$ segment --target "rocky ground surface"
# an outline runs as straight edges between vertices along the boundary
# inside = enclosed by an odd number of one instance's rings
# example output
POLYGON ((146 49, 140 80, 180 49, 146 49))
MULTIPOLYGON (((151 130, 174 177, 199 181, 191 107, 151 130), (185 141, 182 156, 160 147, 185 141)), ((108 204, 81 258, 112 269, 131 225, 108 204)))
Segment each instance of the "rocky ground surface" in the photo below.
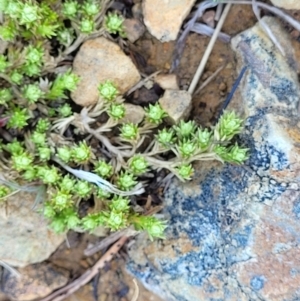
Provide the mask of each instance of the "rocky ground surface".
MULTIPOLYGON (((250 117, 245 138, 265 136, 270 143, 253 144, 253 160, 245 167, 222 167, 218 164, 213 164, 198 166, 195 180, 184 187, 174 183, 166 196, 164 214, 170 217, 171 223, 168 232, 168 240, 164 243, 158 241, 150 244, 143 235, 129 242, 129 246, 124 248, 116 259, 110 263, 88 284, 69 297, 66 301, 131 301, 161 301, 153 291, 167 300, 195 300, 194 290, 181 291, 191 285, 201 289, 204 300, 236 300, 296 300, 300 266, 293 263, 299 256, 297 251, 298 233, 296 222, 299 217, 298 186, 294 184, 298 176, 295 156, 290 153, 297 154, 298 133, 297 126, 292 126, 286 119, 293 119, 295 91, 299 88, 296 77, 300 70, 300 33, 284 22, 279 21, 287 35, 285 44, 291 43, 288 52, 293 49, 294 55, 286 69, 269 64, 267 72, 277 75, 276 80, 280 79, 280 73, 289 74, 290 80, 282 90, 276 90, 278 82, 272 80, 270 94, 262 96, 276 102, 281 111, 272 111, 272 104, 257 101, 240 103, 252 94, 249 84, 257 74, 248 75, 246 83, 242 85, 244 93, 238 92, 232 105, 247 112, 250 117), (252 104, 262 108, 270 107, 269 115, 263 120, 252 104), (210 185, 217 178, 229 186, 219 191, 210 185), (263 157, 261 148, 268 148, 271 142, 278 148, 268 150, 269 158, 263 157), (253 184, 248 185, 250 199, 242 195, 246 179, 253 184), (258 161, 267 164, 267 159, 277 166, 274 170, 268 166, 256 166, 258 161), (286 134, 290 137, 290 149, 278 150, 283 142, 287 145, 286 134), (288 158, 286 162, 294 167, 278 166, 284 155, 288 158), (135 279, 141 280, 151 291, 146 290, 139 282, 137 289, 135 279), (178 232, 186 226, 183 231, 186 235, 178 240, 178 232), (179 292, 167 288, 172 282, 179 292), (268 120, 268 131, 260 125, 268 120), (275 207, 273 200, 277 196, 281 196, 275 207), (128 268, 132 274, 126 272, 125 262, 129 262, 128 268), (287 99, 285 103, 278 101, 279 97, 287 99), (165 277, 157 278, 159 273, 164 273, 165 277), (287 87, 291 94, 284 96, 287 87), (184 219, 187 214, 192 220, 184 219), (289 262, 291 266, 287 266, 283 262, 289 262), (179 280, 175 278, 179 275, 183 276, 179 280), (172 208, 179 208, 175 213, 172 208), (229 272, 233 277, 226 277, 229 272)), ((13 203, 11 207, 1 206, 2 227, 15 226, 14 238, 21 234, 19 240, 26 235, 28 245, 34 246, 35 253, 19 250, 18 263, 7 257, 12 249, 7 238, 0 239, 0 259, 18 267, 21 274, 27 275, 20 280, 3 270, 1 274, 1 289, 4 294, 0 300, 31 300, 40 298, 82 274, 97 261, 102 252, 88 258, 83 255, 85 247, 100 240, 97 236, 72 232, 52 240, 44 222, 33 213, 31 222, 21 225, 14 222, 10 217, 14 209, 13 203), (42 229, 39 237, 32 236, 32 227, 42 229), (37 263, 49 258, 41 266, 37 263), (48 258, 58 245, 58 249, 48 258), (32 265, 22 268, 26 263, 32 265)), ((88 42, 88 47, 82 49, 84 63, 95 67, 87 77, 83 92, 73 96, 75 102, 82 105, 82 101, 88 101, 87 105, 93 103, 93 90, 89 89, 90 78, 106 77, 103 66, 97 64, 101 55, 105 56, 105 68, 110 76, 117 59, 109 59, 108 54, 114 52, 120 61, 123 69, 118 80, 124 84, 124 92, 138 82, 141 74, 147 76, 159 70, 166 75, 171 67, 175 44, 171 37, 176 36, 184 19, 189 13, 179 8, 180 16, 161 14, 175 22, 163 28, 161 19, 153 20, 153 8, 159 7, 161 1, 143 1, 134 1, 135 5, 131 7, 132 17, 127 22, 128 37, 131 43, 110 46, 110 51, 97 49, 97 56, 92 51, 93 47, 102 47, 106 43, 88 42), (143 25, 143 11, 146 19, 143 25)), ((236 39, 232 50, 231 44, 217 41, 199 84, 200 85, 219 68, 224 67, 212 81, 192 98, 191 118, 203 126, 211 125, 217 112, 234 82, 243 63, 252 58, 248 48, 243 48, 242 55, 236 49, 241 37, 236 39)), ((187 90, 210 39, 192 32, 187 38, 185 47, 175 78, 155 79, 158 84, 151 83, 136 90, 128 98, 132 104, 139 105, 157 102, 165 90, 187 90)), ((221 31, 232 37, 255 25, 257 21, 250 6, 234 4, 221 31)), ((88 71, 80 65, 80 52, 74 63, 79 72, 88 71)), ((15 200, 25 205, 27 200, 22 193, 15 195, 15 200)), ((293 8, 298 9, 298 1, 281 1, 293 8)), ((195 1, 174 1, 186 7, 191 7, 195 1)), ((300 12, 292 9, 289 14, 299 20, 300 12)), ((264 83, 264 78, 260 75, 256 86, 264 83)), ((33 198, 27 201, 33 206, 36 202, 33 198)), ((28 218, 31 212, 20 212, 28 218)), ((280 7, 279 0, 271 0, 280 7)))

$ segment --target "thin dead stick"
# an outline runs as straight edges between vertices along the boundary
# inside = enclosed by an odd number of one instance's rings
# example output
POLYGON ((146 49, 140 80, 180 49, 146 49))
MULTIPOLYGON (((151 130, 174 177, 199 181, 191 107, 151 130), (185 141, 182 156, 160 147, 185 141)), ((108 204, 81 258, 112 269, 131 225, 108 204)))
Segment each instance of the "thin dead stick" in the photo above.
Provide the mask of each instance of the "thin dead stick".
MULTIPOLYGON (((125 236, 129 237, 134 236, 140 233, 140 231, 136 231, 133 227, 128 227, 128 228, 121 230, 111 234, 107 237, 94 246, 86 249, 84 251, 84 255, 87 256, 91 256, 98 252, 98 251, 102 250, 110 245, 120 238, 120 237, 125 236)), ((145 213, 146 216, 152 215, 157 213, 163 209, 163 206, 158 206, 154 207, 145 213)))
POLYGON ((122 246, 124 245, 128 238, 127 236, 123 236, 104 254, 92 268, 87 270, 84 274, 71 283, 55 292, 44 298, 38 301, 62 301, 69 296, 75 292, 81 287, 86 284, 98 273, 100 269, 104 268, 107 263, 112 260, 113 256, 118 253, 122 246))
POLYGON ((137 301, 138 299, 139 293, 139 289, 136 279, 132 279, 133 283, 134 283, 135 287, 134 293, 132 298, 131 301, 137 301))
POLYGON ((188 91, 192 95, 200 78, 203 72, 208 59, 210 55, 217 38, 220 31, 223 25, 227 15, 231 7, 231 4, 227 4, 224 10, 219 22, 218 23, 214 33, 211 38, 209 43, 203 56, 195 75, 189 88, 188 91))
POLYGON ((224 69, 225 65, 224 65, 220 67, 213 73, 213 74, 206 79, 194 93, 195 96, 197 94, 205 87, 218 75, 220 71, 224 69))
POLYGON ((162 71, 160 70, 158 71, 157 71, 151 74, 140 81, 126 93, 126 96, 130 95, 132 93, 143 86, 146 82, 157 75, 162 71))
POLYGON ((262 18, 261 20, 260 14, 260 10, 256 1, 257 0, 252 0, 252 9, 255 15, 258 20, 261 27, 280 51, 281 52, 283 56, 285 56, 285 52, 283 48, 278 40, 270 28, 262 18))
POLYGON ((223 12, 224 5, 223 3, 219 3, 216 10, 215 19, 214 17, 215 21, 219 21, 219 20, 221 16, 222 10, 223 12))
POLYGON ((106 248, 113 243, 119 239, 123 236, 128 236, 126 237, 132 236, 138 233, 140 233, 132 228, 134 227, 130 227, 125 229, 124 229, 110 234, 110 235, 99 242, 99 243, 92 247, 88 248, 84 250, 84 255, 87 256, 91 256, 96 253, 106 248))

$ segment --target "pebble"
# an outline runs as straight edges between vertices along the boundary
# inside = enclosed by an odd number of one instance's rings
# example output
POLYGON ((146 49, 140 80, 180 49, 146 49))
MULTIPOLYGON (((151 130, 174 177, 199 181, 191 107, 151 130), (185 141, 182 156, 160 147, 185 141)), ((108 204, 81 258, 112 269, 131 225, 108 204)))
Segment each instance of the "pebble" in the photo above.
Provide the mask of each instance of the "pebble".
POLYGON ((220 91, 224 91, 227 90, 227 86, 226 83, 222 82, 222 84, 221 82, 218 88, 220 91))
POLYGON ((178 124, 179 121, 182 120, 186 119, 190 114, 192 105, 191 99, 191 95, 186 91, 182 90, 166 90, 162 98, 159 99, 159 102, 163 110, 168 114, 168 118, 166 118, 166 121, 170 124, 175 125, 173 124, 178 124))
POLYGON ((209 10, 207 11, 202 15, 202 19, 204 23, 206 23, 209 27, 214 28, 215 26, 215 11, 213 10, 209 10))
POLYGON ((125 55, 120 46, 103 37, 98 38, 86 41, 81 47, 74 60, 73 65, 73 72, 79 76, 80 80, 76 90, 70 94, 76 104, 83 106, 88 106, 96 104, 99 98, 98 85, 108 80, 110 80, 114 83, 121 94, 124 93, 137 83, 138 83, 141 77, 137 69, 129 57, 125 55))
POLYGON ((137 19, 127 19, 125 20, 124 20, 123 24, 127 39, 131 42, 133 43, 139 39, 144 33, 145 31, 145 27, 142 23, 142 22, 137 19))
POLYGON ((191 10, 196 0, 174 0, 170 1, 152 0, 143 0, 143 6, 144 22, 149 32, 156 38, 162 42, 166 42, 176 40, 180 29, 183 22, 186 18, 191 10))
POLYGON ((119 122, 120 124, 125 123, 131 123, 138 124, 144 119, 145 113, 144 109, 141 106, 127 103, 125 103, 125 115, 119 122))
POLYGON ((177 90, 179 89, 178 84, 177 78, 176 74, 158 74, 155 78, 155 82, 163 89, 165 90, 170 89, 177 90))

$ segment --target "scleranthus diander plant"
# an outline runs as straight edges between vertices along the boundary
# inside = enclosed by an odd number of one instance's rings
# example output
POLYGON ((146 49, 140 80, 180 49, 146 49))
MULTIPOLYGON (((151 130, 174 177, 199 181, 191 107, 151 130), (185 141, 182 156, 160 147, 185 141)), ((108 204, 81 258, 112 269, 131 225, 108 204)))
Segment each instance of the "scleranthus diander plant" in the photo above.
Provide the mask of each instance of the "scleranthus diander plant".
MULTIPOLYGON (((79 112, 74 112, 69 93, 75 90, 80 79, 69 68, 57 68, 72 58, 71 54, 87 39, 110 34, 124 37, 123 18, 116 13, 107 11, 109 1, 88 0, 79 2, 70 0, 62 1, 34 1, 0 0, 0 10, 2 14, 0 29, 0 38, 8 43, 5 50, 0 56, 0 78, 3 82, 0 91, 0 104, 1 108, 0 125, 6 133, 4 140, 0 144, 0 165, 3 170, 13 171, 11 180, 46 188, 35 191, 46 191, 42 212, 54 230, 60 232, 70 229, 83 229, 90 232, 101 226, 116 231, 132 225, 138 231, 147 231, 151 238, 162 238, 167 224, 153 216, 144 215, 135 211, 132 205, 132 196, 142 194, 145 189, 147 174, 164 168, 183 181, 191 179, 194 172, 192 162, 199 160, 216 160, 238 164, 247 160, 247 150, 230 142, 242 130, 242 120, 234 113, 225 112, 214 129, 201 129, 192 121, 181 121, 177 126, 164 126, 163 121, 167 114, 158 103, 145 108, 143 121, 137 125, 124 119, 127 115, 125 101, 114 84, 109 80, 99 83, 99 100, 94 107, 84 108, 79 112), (91 199, 95 202, 94 208, 84 215, 79 214, 80 204, 91 199), (54 57, 52 43, 55 39, 58 45, 54 57), (144 142, 149 146, 144 148, 144 142)), ((7 182, 0 181, 0 199, 4 200, 14 192, 12 187, 6 186, 7 182)))

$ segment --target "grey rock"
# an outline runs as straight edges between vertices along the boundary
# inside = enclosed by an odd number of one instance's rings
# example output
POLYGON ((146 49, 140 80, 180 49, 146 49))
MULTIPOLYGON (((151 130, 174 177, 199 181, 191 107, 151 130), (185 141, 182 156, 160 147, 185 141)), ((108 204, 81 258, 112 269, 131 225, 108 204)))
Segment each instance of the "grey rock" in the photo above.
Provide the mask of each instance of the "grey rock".
MULTIPOLYGON (((217 162, 204 162, 195 166, 196 173, 193 181, 184 184, 174 181, 165 196, 163 213, 169 225, 166 231, 166 240, 156 240, 150 243, 141 235, 129 251, 130 259, 127 265, 128 270, 149 289, 168 301, 225 301, 294 301, 300 299, 300 251, 299 247, 300 235, 300 127, 298 106, 300 97, 300 89, 292 58, 282 56, 262 30, 257 25, 232 39, 232 47, 236 51, 240 66, 248 65, 248 70, 241 84, 241 98, 236 97, 230 107, 246 118, 245 128, 239 139, 241 144, 249 148, 250 157, 244 165, 223 165, 217 162)), ((277 29, 281 34, 287 48, 291 43, 275 18, 265 18, 266 22, 277 29)))
POLYGON ((18 267, 23 267, 30 264, 40 262, 47 259, 65 239, 65 234, 57 234, 50 230, 47 221, 42 215, 42 214, 32 209, 35 202, 36 194, 22 191, 6 199, 6 201, 0 204, 0 260, 1 260, 10 265, 18 267))
POLYGON ((71 95, 74 102, 82 106, 87 106, 96 104, 99 98, 98 85, 108 80, 113 81, 121 94, 125 93, 130 88, 136 84, 140 79, 140 74, 131 60, 121 49, 118 45, 102 37, 86 41, 81 47, 74 60, 73 65, 73 72, 79 76, 80 80, 76 90, 71 95))

